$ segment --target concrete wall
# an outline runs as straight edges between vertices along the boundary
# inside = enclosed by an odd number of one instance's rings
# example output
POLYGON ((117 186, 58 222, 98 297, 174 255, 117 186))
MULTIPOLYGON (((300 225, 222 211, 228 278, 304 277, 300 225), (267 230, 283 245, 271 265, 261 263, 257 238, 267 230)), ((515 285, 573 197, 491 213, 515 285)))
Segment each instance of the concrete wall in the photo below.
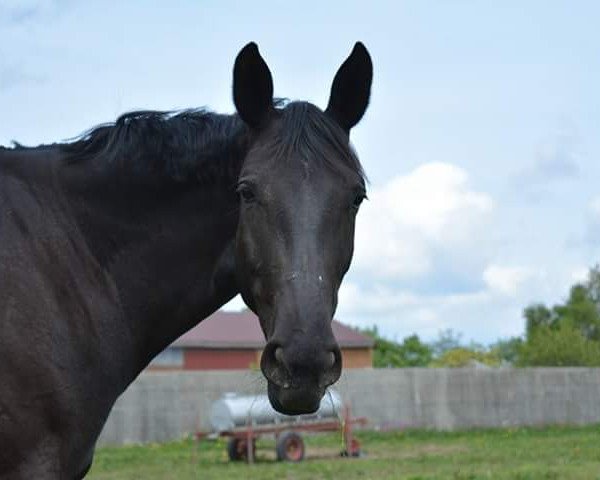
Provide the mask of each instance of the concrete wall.
MULTIPOLYGON (((416 369, 358 369, 346 371, 335 387, 352 407, 354 416, 368 416, 370 428, 410 428, 455 429, 523 425, 600 423, 600 369, 576 368, 497 369, 416 369)), ((245 371, 207 371, 203 372, 157 372, 143 373, 118 400, 106 424, 99 444, 117 444, 137 442, 158 442, 178 438, 197 429, 208 429, 208 414, 211 403, 225 392, 232 391, 249 394, 265 392, 265 382, 259 372, 245 371)))

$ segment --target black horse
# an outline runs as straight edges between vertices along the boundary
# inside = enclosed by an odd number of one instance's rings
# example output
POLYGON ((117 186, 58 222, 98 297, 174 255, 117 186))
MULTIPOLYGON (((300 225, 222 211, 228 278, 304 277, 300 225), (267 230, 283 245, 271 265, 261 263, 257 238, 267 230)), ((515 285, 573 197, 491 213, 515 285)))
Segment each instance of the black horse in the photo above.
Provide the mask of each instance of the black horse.
POLYGON ((95 442, 115 400, 157 353, 238 293, 258 316, 267 341, 261 364, 272 406, 283 413, 296 414, 315 411, 326 388, 341 376, 341 356, 330 326, 337 303, 337 291, 352 258, 355 216, 365 195, 364 173, 349 143, 349 130, 361 119, 369 101, 372 72, 371 56, 359 42, 334 77, 328 108, 324 111, 309 103, 274 101, 271 73, 253 42, 240 51, 234 65, 233 96, 238 115, 220 115, 196 109, 177 113, 144 111, 125 114, 114 123, 97 127, 73 142, 44 146, 0 149, 0 477, 12 479, 82 478, 91 466, 95 442))

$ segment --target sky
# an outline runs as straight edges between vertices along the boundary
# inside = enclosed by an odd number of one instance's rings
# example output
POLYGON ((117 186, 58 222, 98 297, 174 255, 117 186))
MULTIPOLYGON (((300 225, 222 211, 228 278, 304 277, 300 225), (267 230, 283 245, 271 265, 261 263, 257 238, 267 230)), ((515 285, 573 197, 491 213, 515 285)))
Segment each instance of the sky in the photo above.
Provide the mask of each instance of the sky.
MULTIPOLYGON (((273 74, 276 96, 310 101, 325 108, 333 75, 358 39, 365 43, 374 61, 374 79, 369 110, 350 136, 369 177, 369 199, 358 214, 354 262, 341 288, 337 319, 355 326, 377 326, 384 335, 399 340, 413 333, 433 341, 443 329, 462 333, 464 339, 485 343, 524 332, 523 307, 534 302, 557 303, 565 300, 570 285, 585 278, 587 269, 599 261, 600 247, 600 54, 600 2, 509 1, 497 2, 437 1, 386 2, 322 1, 283 2, 181 1, 144 1, 0 0, 0 145, 15 140, 30 145, 69 139, 94 126, 131 109, 172 109, 207 106, 216 111, 232 113, 231 72, 235 55, 248 41, 256 41, 273 74)), ((242 308, 240 298, 227 305, 228 310, 242 308)))

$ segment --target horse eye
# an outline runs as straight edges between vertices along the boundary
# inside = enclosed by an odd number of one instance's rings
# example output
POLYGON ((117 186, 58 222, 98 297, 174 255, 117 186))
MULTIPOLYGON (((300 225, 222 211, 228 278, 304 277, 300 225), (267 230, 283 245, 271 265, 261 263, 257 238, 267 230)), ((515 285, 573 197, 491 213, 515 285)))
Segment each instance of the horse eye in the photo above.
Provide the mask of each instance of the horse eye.
POLYGON ((362 193, 358 194, 357 194, 354 199, 352 205, 354 209, 358 210, 363 201, 366 197, 366 195, 362 193))
POLYGON ((237 191, 241 199, 246 203, 250 203, 254 201, 256 197, 254 192, 249 186, 245 185, 242 185, 238 187, 237 191))

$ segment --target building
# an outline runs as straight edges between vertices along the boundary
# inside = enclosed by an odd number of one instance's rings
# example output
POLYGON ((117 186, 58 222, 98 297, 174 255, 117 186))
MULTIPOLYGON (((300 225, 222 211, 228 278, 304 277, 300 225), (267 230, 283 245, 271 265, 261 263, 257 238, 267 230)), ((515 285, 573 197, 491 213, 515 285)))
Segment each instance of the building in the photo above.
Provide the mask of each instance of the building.
MULTIPOLYGON (((250 310, 240 312, 230 312, 218 311, 184 334, 153 360, 148 369, 153 370, 198 370, 259 368, 262 349, 266 343, 257 318, 250 310)), ((333 332, 342 352, 343 368, 359 368, 372 367, 372 351, 374 343, 372 339, 335 320, 333 320, 333 332)))

